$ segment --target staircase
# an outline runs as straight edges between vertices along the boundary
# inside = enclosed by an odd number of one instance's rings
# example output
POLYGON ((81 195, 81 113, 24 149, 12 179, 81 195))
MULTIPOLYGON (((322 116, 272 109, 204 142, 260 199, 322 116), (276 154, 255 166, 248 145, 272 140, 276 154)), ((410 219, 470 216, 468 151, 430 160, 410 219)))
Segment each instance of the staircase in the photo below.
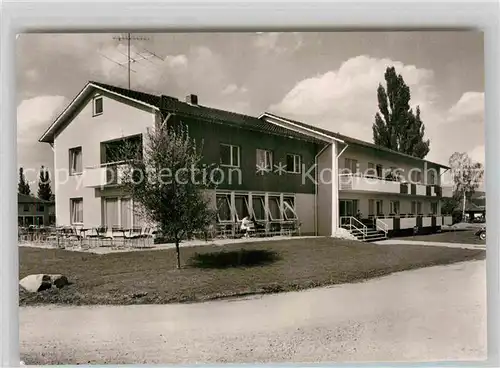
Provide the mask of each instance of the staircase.
POLYGON ((347 222, 345 217, 341 227, 347 230, 359 240, 366 242, 373 242, 387 239, 387 233, 381 229, 376 227, 373 220, 358 220, 352 217, 347 222))

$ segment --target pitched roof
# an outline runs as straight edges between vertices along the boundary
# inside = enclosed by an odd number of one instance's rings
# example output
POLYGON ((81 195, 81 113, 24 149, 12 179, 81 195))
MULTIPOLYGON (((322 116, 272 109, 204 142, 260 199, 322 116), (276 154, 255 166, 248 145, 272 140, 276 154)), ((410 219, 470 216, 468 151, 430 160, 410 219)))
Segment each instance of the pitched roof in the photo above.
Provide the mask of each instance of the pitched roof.
POLYGON ((55 203, 53 201, 49 201, 34 197, 30 195, 26 195, 24 194, 18 193, 18 203, 32 203, 30 204, 36 203, 51 204, 55 203))
POLYGON ((350 143, 391 153, 397 155, 405 157, 409 159, 427 162, 441 167, 443 168, 450 169, 450 167, 437 163, 415 157, 410 155, 395 151, 379 145, 343 135, 337 132, 335 132, 311 125, 298 121, 286 118, 267 112, 266 112, 260 116, 268 116, 272 118, 283 119, 294 124, 299 126, 339 140, 350 143))
MULTIPOLYGON (((85 90, 92 87, 113 93, 134 101, 143 103, 160 111, 175 114, 181 116, 197 118, 216 123, 220 123, 236 127, 268 133, 313 142, 318 142, 320 141, 305 134, 281 127, 258 118, 238 113, 212 108, 197 104, 193 105, 179 100, 173 97, 162 95, 156 95, 128 89, 94 81, 90 81, 74 100, 47 130, 40 139, 41 142, 45 142, 52 143, 56 133, 64 123, 64 116, 66 110, 74 109, 73 104, 77 104, 84 99, 85 90)), ((69 112, 65 115, 69 116, 69 112)))
POLYGON ((281 117, 267 112, 262 114, 259 118, 243 114, 207 107, 199 104, 194 105, 181 101, 174 97, 163 95, 157 95, 119 87, 94 81, 90 81, 40 138, 40 142, 52 143, 56 132, 60 129, 65 119, 85 96, 85 92, 90 88, 97 88, 143 104, 160 111, 173 113, 181 116, 198 118, 215 123, 222 123, 227 125, 279 135, 317 143, 324 143, 324 139, 319 139, 310 134, 301 132, 267 121, 264 116, 285 120, 298 126, 330 138, 387 152, 414 160, 428 162, 434 165, 449 169, 448 166, 421 159, 364 141, 301 122, 281 117))

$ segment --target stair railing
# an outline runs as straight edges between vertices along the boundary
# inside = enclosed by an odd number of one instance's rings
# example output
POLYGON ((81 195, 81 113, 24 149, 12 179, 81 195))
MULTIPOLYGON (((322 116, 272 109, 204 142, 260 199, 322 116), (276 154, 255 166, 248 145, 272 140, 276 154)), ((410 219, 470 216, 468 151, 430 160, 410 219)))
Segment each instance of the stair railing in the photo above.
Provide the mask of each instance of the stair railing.
POLYGON ((353 228, 362 233, 362 237, 364 241, 365 239, 368 231, 368 227, 359 220, 357 218, 350 216, 349 219, 350 223, 350 227, 353 228))
POLYGON ((387 223, 386 223, 381 220, 377 218, 375 222, 376 229, 381 231, 384 232, 384 233, 387 238, 388 231, 388 227, 387 223))

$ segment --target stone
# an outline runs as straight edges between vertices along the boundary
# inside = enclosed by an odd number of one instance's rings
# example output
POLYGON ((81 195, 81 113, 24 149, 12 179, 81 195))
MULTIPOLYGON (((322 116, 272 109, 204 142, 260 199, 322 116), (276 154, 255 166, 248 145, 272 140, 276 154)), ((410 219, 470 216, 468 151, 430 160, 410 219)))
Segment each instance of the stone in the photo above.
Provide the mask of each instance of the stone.
POLYGON ((34 275, 29 275, 24 278, 20 280, 19 285, 25 290, 29 292, 38 292, 49 289, 54 288, 62 288, 70 284, 66 276, 58 274, 32 274, 34 275))

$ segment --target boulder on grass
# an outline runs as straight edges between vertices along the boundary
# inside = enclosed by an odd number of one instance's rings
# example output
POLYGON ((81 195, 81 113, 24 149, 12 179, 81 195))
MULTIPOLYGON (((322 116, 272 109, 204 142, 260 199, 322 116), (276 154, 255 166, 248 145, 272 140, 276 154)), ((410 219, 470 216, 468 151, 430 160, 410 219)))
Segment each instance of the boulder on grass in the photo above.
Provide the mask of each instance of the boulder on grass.
POLYGON ((69 284, 69 282, 66 276, 58 274, 57 275, 45 274, 33 274, 26 277, 19 281, 19 285, 24 289, 29 292, 38 292, 52 288, 56 288, 60 289, 69 284))

